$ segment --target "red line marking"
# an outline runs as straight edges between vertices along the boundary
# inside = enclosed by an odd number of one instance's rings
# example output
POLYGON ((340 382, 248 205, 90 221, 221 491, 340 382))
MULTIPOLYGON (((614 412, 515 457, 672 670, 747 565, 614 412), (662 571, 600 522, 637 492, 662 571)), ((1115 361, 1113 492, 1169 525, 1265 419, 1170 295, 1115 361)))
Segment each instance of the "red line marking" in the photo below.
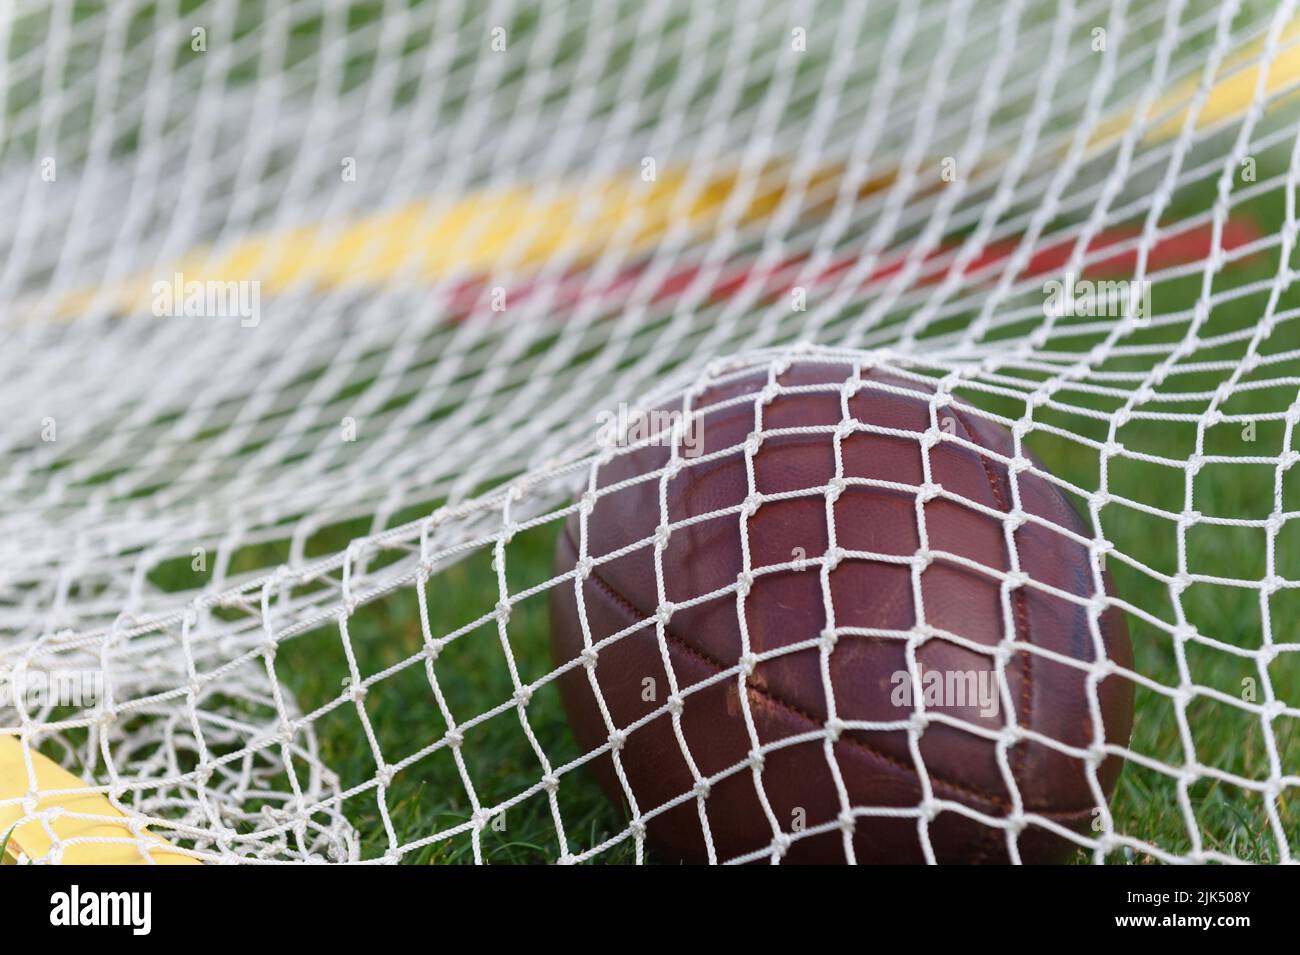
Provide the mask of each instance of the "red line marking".
MULTIPOLYGON (((759 298, 767 300, 789 293, 797 282, 810 288, 832 284, 852 269, 858 259, 848 256, 836 260, 815 275, 799 277, 808 256, 797 256, 761 269, 752 264, 720 270, 702 297, 711 304, 726 300, 748 286, 757 285, 759 298)), ((617 302, 645 277, 646 264, 630 266, 599 287, 593 285, 587 268, 575 268, 561 276, 528 280, 507 289, 507 302, 513 304, 545 292, 556 310, 568 310, 593 299, 617 302)), ((1148 251, 1146 269, 1150 272, 1204 260, 1213 252, 1212 227, 1202 225, 1161 236, 1148 251)), ((1019 275, 1023 280, 1060 271, 1069 262, 1076 240, 1067 238, 1034 251, 1019 275)), ((954 258, 962 246, 960 240, 945 241, 925 256, 912 284, 916 287, 940 284, 955 269, 955 261, 944 267, 941 260, 954 258)), ((1011 258, 1020 243, 1015 238, 989 244, 966 265, 962 274, 979 276, 979 281, 991 281, 997 274, 997 267, 1011 258)), ((1088 262, 1078 277, 1091 279, 1132 275, 1139 259, 1135 248, 1126 248, 1088 262)), ((491 279, 478 276, 458 283, 449 293, 449 309, 459 319, 483 307, 491 279)), ((701 265, 691 264, 673 271, 648 295, 651 303, 677 298, 692 288, 701 274, 701 265)), ((1238 218, 1224 223, 1219 247, 1227 252, 1248 245, 1261 237, 1254 223, 1238 218)), ((1136 227, 1118 227, 1101 231, 1089 244, 1085 259, 1109 248, 1134 243, 1142 234, 1136 227)), ((892 255, 859 284, 863 288, 883 283, 902 271, 906 262, 905 250, 892 255)))

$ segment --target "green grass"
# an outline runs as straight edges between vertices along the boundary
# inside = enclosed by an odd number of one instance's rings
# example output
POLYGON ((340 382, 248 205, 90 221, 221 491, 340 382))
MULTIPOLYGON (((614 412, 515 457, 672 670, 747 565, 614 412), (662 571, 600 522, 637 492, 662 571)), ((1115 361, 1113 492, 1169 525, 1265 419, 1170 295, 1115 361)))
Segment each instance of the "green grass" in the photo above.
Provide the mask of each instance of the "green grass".
MULTIPOLYGON (((343 808, 362 835, 366 859, 466 822, 472 804, 450 751, 442 749, 398 773, 382 797, 396 837, 386 835, 379 791, 373 786, 352 797, 343 808)), ((1193 756, 1206 764, 1256 779, 1268 776, 1267 736, 1257 718, 1203 699, 1190 709, 1193 755, 1185 751, 1175 709, 1162 694, 1139 687, 1132 749, 1176 768, 1193 756)), ((447 730, 421 665, 383 678, 362 703, 385 762, 396 763, 442 737, 447 730)), ((468 721, 510 699, 514 689, 496 625, 489 622, 447 646, 434 669, 456 722, 468 721)), ((493 806, 536 784, 543 771, 514 710, 508 710, 469 731, 463 753, 480 804, 493 806)), ((1259 862, 1278 858, 1262 798, 1203 777, 1189 792, 1205 847, 1259 862)), ((349 643, 363 679, 410 660, 424 646, 416 594, 410 586, 355 611, 348 623, 349 643)), ((1131 764, 1124 771, 1111 804, 1117 827, 1180 854, 1191 848, 1174 778, 1131 764)), ((338 699, 350 668, 339 627, 332 624, 284 643, 275 667, 305 713, 338 699)), ((468 625, 489 613, 499 596, 489 553, 479 552, 436 576, 426 590, 434 636, 468 625)), ((503 827, 484 830, 481 854, 491 863, 555 860, 561 849, 545 793, 510 808, 503 827)), ((1182 597, 1189 624, 1231 646, 1259 647, 1261 612, 1253 590, 1199 586, 1182 597)), ((1206 515, 1266 517, 1273 504, 1272 468, 1255 466, 1211 467, 1196 481, 1196 508, 1206 515)), ((1201 526, 1188 536, 1190 570, 1255 581, 1265 573, 1263 532, 1201 526)), ((374 782, 378 764, 356 710, 349 702, 316 720, 322 761, 337 772, 345 788, 374 782)), ((625 822, 585 771, 564 774, 559 790, 569 849, 579 852, 623 831, 625 822)), ((1136 555, 1164 574, 1176 570, 1173 525, 1117 503, 1102 514, 1106 535, 1122 553, 1136 555)), ((1123 459, 1111 465, 1110 486, 1118 494, 1177 512, 1184 508, 1182 470, 1123 459)), ((508 625, 508 644, 526 684, 551 669, 544 593, 521 603, 508 625)), ((549 579, 555 527, 524 533, 511 542, 506 563, 511 593, 549 579)), ((578 757, 554 686, 546 686, 527 707, 527 718, 555 767, 578 757)), ((1180 685, 1177 659, 1169 634, 1134 617, 1129 620, 1137 670, 1168 688, 1180 685)), ((1039 433, 1030 444, 1052 472, 1087 489, 1098 486, 1097 455, 1081 444, 1039 433)), ((1245 679, 1261 680, 1251 662, 1194 646, 1188 650, 1189 681, 1236 694, 1245 679)), ((1135 422, 1119 435, 1126 446, 1179 461, 1188 458, 1195 435, 1187 426, 1135 422)), ((1162 582, 1112 559, 1116 590, 1125 600, 1168 622, 1174 618, 1170 594, 1162 582)), ((1229 455, 1277 455, 1284 437, 1281 423, 1260 421, 1253 441, 1245 441, 1238 425, 1216 425, 1207 435, 1207 450, 1229 455)), ((1272 596, 1273 640, 1300 650, 1300 591, 1284 591, 1272 596)), ((1265 296, 1257 294, 1214 308, 1205 337, 1257 323, 1265 296)), ((405 852, 403 862, 463 863, 473 858, 472 839, 464 833, 405 852)), ((1276 391, 1238 391, 1223 410, 1235 414, 1277 413, 1296 397, 1276 391)), ((1300 706, 1300 652, 1280 655, 1267 674, 1289 706, 1300 706)), ((1283 225, 1283 197, 1278 190, 1235 209, 1269 235, 1283 225)), ((1275 253, 1216 278, 1215 292, 1273 278, 1279 269, 1275 253)), ((164 590, 190 591, 206 581, 190 571, 188 557, 157 566, 150 580, 164 590)), ((1279 534, 1279 575, 1300 581, 1300 521, 1297 517, 1279 534)), ((1157 312, 1167 313, 1197 300, 1199 277, 1166 283, 1157 290, 1157 312)), ((1206 182, 1180 193, 1165 219, 1174 222, 1211 206, 1215 184, 1206 182)), ((319 534, 310 553, 336 553, 370 528, 363 520, 319 534)), ((1300 734, 1292 721, 1279 718, 1274 727, 1282 766, 1300 767, 1300 734)), ((312 57, 320 23, 308 17, 292 29, 288 63, 312 57)), ((1100 440, 1105 428, 1081 415, 1045 410, 1041 419, 1100 440)), ((286 559, 285 548, 270 547, 238 555, 231 572, 271 567, 286 559)), ((1292 850, 1300 847, 1299 793, 1287 792, 1278 801, 1292 850)), ((1272 355, 1300 347, 1300 321, 1281 323, 1262 351, 1272 355)), ((14 115, 30 109, 41 93, 35 73, 16 85, 9 103, 14 115)), ((1192 373, 1172 376, 1167 388, 1190 392, 1219 385, 1219 373, 1192 373)), ((369 79, 375 64, 360 57, 345 64, 344 90, 369 79)), ((1300 512, 1300 469, 1292 469, 1284 486, 1284 513, 1300 512)), ((962 397, 1004 414, 1020 414, 1017 404, 966 390, 962 397)), ((1261 180, 1286 168, 1284 149, 1259 158, 1261 180)), ((26 155, 36 136, 26 127, 6 145, 10 155, 26 155)), ((601 862, 630 861, 634 852, 629 838, 599 856, 601 862)), ((231 63, 230 82, 257 82, 254 62, 231 63)), ((348 22, 364 23, 388 5, 355 4, 348 22)), ((1153 328, 1130 341, 1171 341, 1171 333, 1153 328)), ((573 56, 582 38, 575 33, 562 44, 559 59, 573 56)), ((114 148, 128 154, 134 146, 133 131, 125 128, 114 148)), ((1300 288, 1284 294, 1279 310, 1300 307, 1300 288)), ((235 36, 245 36, 257 23, 240 13, 235 36)), ((147 6, 131 34, 153 28, 147 6)), ((765 86, 745 87, 744 101, 757 101, 765 86)), ((1247 377, 1283 376, 1283 368, 1271 366, 1247 377)), ((177 62, 188 57, 183 36, 177 35, 177 62)), ((1197 354, 1197 359, 1237 357, 1227 348, 1219 355, 1197 354)), ((672 73, 664 69, 652 81, 662 86, 672 73)), ((525 16, 511 30, 526 31, 532 22, 525 16)), ((473 104, 448 103, 448 115, 473 104)), ((410 85, 406 77, 397 87, 399 101, 410 85)), ((78 10, 78 17, 94 15, 94 4, 78 10)))
MULTIPOLYGON (((444 648, 434 667, 452 716, 461 724, 510 699, 514 691, 495 623, 475 629, 444 648)), ((422 760, 394 780, 387 803, 401 842, 453 827, 467 820, 473 809, 454 761, 446 750, 422 760)), ((390 678, 368 695, 365 706, 386 761, 394 762, 440 738, 448 729, 436 705, 422 665, 390 678)), ((491 806, 536 784, 543 772, 512 709, 468 731, 462 751, 481 804, 491 806)), ((363 677, 405 661, 422 649, 423 641, 415 592, 410 586, 379 603, 362 609, 349 621, 349 635, 363 677)), ((431 628, 437 637, 472 623, 497 603, 497 584, 488 553, 477 554, 431 579, 427 590, 431 628)), ((277 661, 304 709, 327 702, 339 693, 339 676, 348 672, 342 639, 336 627, 286 644, 277 661)), ((541 793, 505 813, 504 828, 485 829, 482 851, 488 862, 523 862, 557 858, 560 851, 547 800, 541 793)), ((573 842, 592 845, 622 830, 618 816, 586 773, 569 773, 561 781, 564 821, 573 842)), ((343 708, 320 723, 323 761, 338 770, 346 784, 372 779, 377 766, 354 709, 343 708)), ((511 648, 524 683, 540 678, 551 668, 543 596, 521 603, 509 626, 511 648)), ((548 748, 554 766, 577 757, 554 686, 538 692, 527 708, 528 720, 548 748)), ((553 532, 524 534, 512 544, 507 559, 512 590, 549 578, 553 532)), ((365 836, 364 856, 382 855, 389 848, 373 793, 357 801, 355 824, 365 836)), ((466 834, 411 852, 405 862, 456 862, 473 860, 471 838, 466 834)), ((631 843, 614 856, 630 857, 631 843)))
MULTIPOLYGON (((1173 703, 1164 695, 1139 686, 1132 749, 1174 768, 1190 760, 1258 780, 1268 775, 1267 735, 1257 717, 1202 697, 1188 709, 1194 753, 1185 752, 1173 703)), ((471 808, 457 769, 445 750, 399 773, 386 798, 399 844, 465 822, 471 808)), ((1278 859, 1262 796, 1203 777, 1188 790, 1204 848, 1258 861, 1278 859)), ((509 699, 513 691, 495 624, 471 631, 446 649, 435 667, 456 720, 471 718, 509 699)), ((421 667, 387 679, 365 702, 385 759, 392 763, 437 739, 445 730, 421 667)), ((512 710, 471 731, 463 749, 482 804, 508 799, 537 782, 543 772, 512 710)), ((1111 802, 1117 828, 1177 854, 1192 850, 1174 777, 1130 763, 1111 802)), ((408 588, 354 615, 348 629, 362 675, 377 673, 420 652, 421 632, 413 588, 408 588)), ((433 579, 427 592, 433 634, 449 633, 487 614, 499 596, 489 553, 478 553, 433 579)), ((1187 620, 1204 634, 1238 647, 1257 648, 1261 642, 1259 601, 1254 590, 1198 585, 1182 596, 1187 620)), ((347 668, 337 628, 286 643, 277 665, 306 709, 332 699, 347 668)), ((1210 467, 1196 482, 1196 507, 1205 515, 1263 517, 1273 509, 1272 467, 1210 467)), ((1189 570, 1254 581, 1264 573, 1264 532, 1201 525, 1188 535, 1189 570)), ((482 850, 488 862, 544 861, 560 853, 547 799, 540 793, 508 812, 504 831, 485 831, 482 850)), ((623 818, 601 795, 586 771, 563 775, 560 792, 570 849, 579 852, 623 830, 623 818)), ((1132 554, 1164 574, 1176 571, 1173 525, 1117 503, 1103 513, 1105 533, 1121 553, 1132 554)), ((344 708, 318 723, 326 760, 350 783, 373 779, 376 764, 353 711, 344 708)), ((1110 482, 1116 493, 1176 512, 1183 509, 1183 470, 1123 459, 1111 463, 1110 482)), ((525 683, 542 677, 550 668, 544 594, 522 603, 508 625, 509 642, 525 683)), ((1280 654, 1268 672, 1278 696, 1294 707, 1300 700, 1300 647, 1294 592, 1281 591, 1272 598, 1273 639, 1294 652, 1280 654)), ((1137 671, 1171 689, 1180 685, 1177 659, 1169 634, 1132 616, 1129 621, 1137 671)), ((1244 679, 1262 680, 1253 662, 1195 645, 1187 649, 1190 682, 1237 695, 1244 679)), ((512 594, 549 579, 554 527, 523 534, 510 544, 506 565, 512 594)), ((1031 445, 1054 473, 1085 488, 1097 487, 1097 456, 1082 444, 1039 434, 1031 445)), ((555 767, 577 756, 554 687, 546 687, 526 712, 555 767)), ((1230 455, 1277 455, 1283 438, 1281 424, 1260 422, 1250 442, 1239 425, 1217 425, 1207 435, 1207 451, 1230 455)), ((1128 447, 1182 461, 1191 453, 1194 431, 1187 427, 1135 422, 1119 434, 1128 447)), ((1114 559, 1109 565, 1122 598, 1168 622, 1175 618, 1165 584, 1114 559)), ((372 791, 358 798, 355 821, 366 835, 365 855, 381 855, 389 848, 372 791)), ((1261 304, 1254 297, 1215 310, 1205 335, 1253 326, 1261 304)), ((463 834, 411 852, 406 862, 455 862, 472 858, 471 838, 463 834)), ((1275 391, 1236 394, 1224 410, 1238 414, 1276 412, 1287 404, 1275 391)), ((1293 521, 1279 539, 1277 572, 1288 580, 1300 579, 1300 555, 1293 521)), ((1300 737, 1294 721, 1281 718, 1273 725, 1283 767, 1300 766, 1300 737)), ((1272 278, 1277 258, 1265 256, 1218 279, 1215 288, 1272 278)), ((1158 312, 1195 301, 1200 279, 1189 278, 1158 288, 1158 312)), ((1271 353, 1300 347, 1300 322, 1281 323, 1263 351, 1271 353)), ((1265 201, 1234 213, 1252 216, 1264 232, 1280 227, 1280 209, 1265 201)), ((1300 833, 1293 791, 1282 795, 1278 808, 1293 848, 1300 833)), ((1083 417, 1047 413, 1043 418, 1102 439, 1105 430, 1083 417)), ((1176 387, 1189 392, 1218 385, 1219 373, 1179 375, 1176 387)), ((1300 481, 1287 478, 1283 511, 1300 512, 1300 481)), ((598 858, 602 861, 627 861, 633 850, 629 839, 598 858)), ((1300 307, 1300 294, 1286 293, 1280 309, 1300 307)), ((343 546, 345 534, 323 546, 343 546)), ((966 397, 992 407, 972 391, 966 397)), ((1146 861, 1117 855, 1112 861, 1146 861)))

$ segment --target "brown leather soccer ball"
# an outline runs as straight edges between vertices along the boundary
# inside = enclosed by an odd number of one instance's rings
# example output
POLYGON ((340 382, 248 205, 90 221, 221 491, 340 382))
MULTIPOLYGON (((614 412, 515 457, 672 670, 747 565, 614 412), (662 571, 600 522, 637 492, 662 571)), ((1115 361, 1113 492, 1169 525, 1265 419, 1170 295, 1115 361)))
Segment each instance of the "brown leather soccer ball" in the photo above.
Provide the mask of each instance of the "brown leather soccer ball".
MULTIPOLYGON (((1072 843, 1033 822, 1009 835, 1013 780, 1025 812, 1083 831, 1096 811, 1086 756, 1094 738, 1087 670, 1010 644, 1008 640, 1090 665, 1097 655, 1087 607, 1097 590, 1086 545, 1093 534, 1038 464, 1018 474, 1020 509, 1027 516, 1013 532, 1023 581, 1002 591, 1010 569, 1006 516, 1016 511, 1008 466, 994 456, 1015 457, 1009 432, 953 403, 934 408, 937 427, 950 435, 926 448, 921 436, 931 428, 931 393, 916 382, 864 368, 861 387, 848 397, 851 367, 799 361, 779 376, 780 394, 764 396, 767 370, 714 387, 693 401, 694 408, 716 407, 702 421, 702 453, 668 478, 664 492, 671 531, 662 546, 663 612, 658 594, 654 537, 660 522, 660 479, 671 449, 659 445, 620 453, 598 471, 599 488, 628 485, 598 497, 586 518, 588 574, 552 589, 552 646, 557 665, 584 656, 580 601, 595 644, 639 623, 641 627, 598 649, 592 672, 622 740, 618 756, 640 813, 661 810, 646 823, 650 845, 663 859, 697 861, 709 859, 699 797, 717 860, 779 856, 783 861, 841 862, 847 859, 843 820, 852 815, 851 852, 858 862, 925 862, 922 829, 938 862, 1004 862, 1014 840, 1022 862, 1060 861, 1072 843), (909 744, 908 725, 918 706, 900 695, 910 634, 921 674, 937 674, 940 687, 994 686, 996 712, 970 695, 926 698, 928 721, 916 726, 919 763, 909 744), (1058 745, 1012 736, 1000 767, 997 740, 1011 722, 1058 745), (754 431, 763 435, 752 456, 754 500, 743 445, 754 431), (1002 648, 1010 711, 998 688, 995 648, 1002 648), (741 694, 742 618, 752 658, 741 694), (743 702, 763 754, 756 782, 754 747, 743 702), (835 490, 837 426, 844 481, 835 490), (928 821, 921 818, 927 785, 936 804, 928 821), (702 790, 695 779, 736 770, 702 790), (671 704, 665 651, 680 699, 671 704), (600 558, 645 540, 611 561, 600 558), (854 721, 894 724, 855 728, 854 721)), ((560 677, 569 721, 585 752, 610 741, 584 664, 560 677)), ((1113 672, 1095 684, 1106 742, 1127 745, 1132 722, 1133 684, 1113 672)), ((1112 605, 1098 619, 1105 655, 1121 667, 1132 663, 1123 615, 1112 605)), ((556 573, 567 573, 579 563, 581 514, 567 519, 557 547, 556 573)), ((625 806, 628 798, 607 751, 591 763, 606 793, 625 806)), ((1100 786, 1109 795, 1122 764, 1112 755, 1096 766, 1100 786)))

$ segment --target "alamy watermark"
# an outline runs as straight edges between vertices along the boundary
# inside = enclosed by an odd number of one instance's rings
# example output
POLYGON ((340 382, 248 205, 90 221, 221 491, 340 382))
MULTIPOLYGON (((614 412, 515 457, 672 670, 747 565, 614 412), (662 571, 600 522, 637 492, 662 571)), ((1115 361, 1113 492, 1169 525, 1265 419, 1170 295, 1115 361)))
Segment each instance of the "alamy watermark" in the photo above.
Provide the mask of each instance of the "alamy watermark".
MULTIPOLYGON (((987 669, 969 670, 955 670, 923 669, 920 675, 921 700, 926 708, 978 708, 980 715, 987 718, 996 716, 999 711, 999 697, 996 672, 987 669)), ((891 675, 892 690, 889 698, 894 707, 913 709, 913 686, 910 673, 906 670, 898 670, 891 675)))
POLYGON ((659 409, 645 410, 632 408, 621 402, 616 411, 602 411, 597 415, 598 425, 597 440, 603 447, 628 447, 642 444, 666 446, 678 445, 682 457, 691 458, 698 456, 703 451, 702 415, 688 417, 680 410, 659 409))
POLYGON ((118 926, 130 928, 134 936, 150 935, 151 929, 152 894, 148 891, 108 891, 84 890, 77 884, 72 884, 68 891, 55 892, 50 897, 49 924, 59 927, 93 926, 97 927, 118 926))
POLYGON ((104 696, 104 676, 102 670, 94 669, 59 668, 44 670, 25 668, 21 670, 0 669, 0 707, 9 706, 35 709, 46 705, 84 707, 97 703, 104 696))
POLYGON ((1089 317, 1126 317, 1144 325, 1151 317, 1151 283, 1147 281, 1125 280, 1098 280, 1078 279, 1074 273, 1068 271, 1062 280, 1053 279, 1044 283, 1043 291, 1046 296, 1043 307, 1044 316, 1050 318, 1089 317))
POLYGON ((153 314, 158 317, 191 317, 238 318, 242 327, 255 327, 260 321, 260 282, 255 280, 234 280, 228 281, 187 279, 182 272, 175 272, 171 279, 154 282, 151 288, 153 297, 151 305, 153 314))

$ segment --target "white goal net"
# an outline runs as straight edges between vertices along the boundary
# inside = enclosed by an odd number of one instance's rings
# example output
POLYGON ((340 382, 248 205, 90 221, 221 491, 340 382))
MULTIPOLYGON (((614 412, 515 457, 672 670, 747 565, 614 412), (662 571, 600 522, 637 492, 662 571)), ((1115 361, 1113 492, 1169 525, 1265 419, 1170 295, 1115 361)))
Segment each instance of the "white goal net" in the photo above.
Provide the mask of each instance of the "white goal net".
MULTIPOLYGON (((1300 172, 1300 11, 1293 0, 920 0, 794 3, 123 0, 107 3, 20 1, 0 7, 0 741, 0 839, 18 838, 18 858, 60 862, 87 848, 156 859, 160 845, 203 862, 625 862, 685 857, 721 862, 797 858, 800 843, 830 837, 845 859, 945 861, 976 826, 983 858, 1030 861, 1033 832, 1054 832, 1072 862, 1292 862, 1300 845, 1300 300, 1293 285, 1300 172), (761 409, 799 392, 786 373, 799 364, 841 369, 833 400, 907 381, 926 420, 907 434, 925 475, 877 473, 864 487, 915 501, 916 545, 900 556, 849 543, 757 568, 758 513, 774 501, 753 468, 777 430, 761 409), (1016 657, 1047 657, 1077 674, 1079 732, 1057 737, 1013 706, 973 723, 923 695, 892 716, 854 714, 838 675, 801 688, 818 699, 802 735, 767 734, 753 707, 787 655, 827 665, 857 640, 898 647, 909 689, 922 690, 927 644, 968 645, 1007 704, 1016 657), (682 672, 664 637, 681 603, 668 536, 708 522, 747 542, 742 574, 685 602, 724 608, 746 641, 703 685, 682 672), (762 645, 745 595, 781 573, 830 576, 843 561, 903 567, 916 581, 903 624, 836 625, 837 590, 776 644, 762 645), (625 548, 648 556, 648 599, 619 634, 597 634, 584 606, 583 575, 616 558, 594 549, 603 496, 627 460, 651 461, 648 533, 625 548), (721 392, 754 414, 754 437, 707 453, 751 472, 740 499, 675 509, 671 489, 691 427, 721 392), (626 691, 594 676, 624 638, 664 648, 643 719, 618 726, 619 701, 601 703, 612 737, 591 754, 561 700, 561 679, 576 675, 597 697, 626 691), (1071 503, 1078 590, 1053 589, 1022 535, 1045 524, 1021 498, 1034 480, 1071 503), (990 641, 952 632, 922 576, 939 564, 981 573, 997 598, 990 641), (930 462, 980 443, 944 417, 949 408, 985 422, 1010 442, 990 457, 1010 497, 992 509, 930 462), (739 757, 710 764, 681 720, 713 685, 732 687, 739 757), (1070 602, 1087 640, 1070 662, 1015 620, 1014 590, 1070 602), (787 813, 783 758, 801 746, 826 765, 830 815, 787 813), (1016 757, 1033 746, 1073 765, 1082 802, 1057 819, 1016 757), (998 526, 998 557, 980 570, 925 502, 939 497, 998 526), (840 737, 886 746, 908 789, 855 788, 840 737), (686 780, 620 764, 603 794, 594 763, 647 760, 634 738, 680 746, 686 780), (982 753, 981 780, 948 778, 926 736, 982 753), (1118 683, 1134 698, 1131 734, 1103 727, 1101 694, 1118 683), (1125 618, 1132 659, 1101 647, 1104 614, 1125 618), (755 832, 723 793, 741 783, 758 796, 755 832), (567 600, 581 652, 562 660, 555 632, 567 600), (553 557, 567 521, 579 555, 566 566, 553 557), (670 424, 639 429, 648 408, 679 411, 670 424)), ((834 537, 846 466, 813 485, 834 537)), ((825 442, 884 427, 846 411, 825 442)))

